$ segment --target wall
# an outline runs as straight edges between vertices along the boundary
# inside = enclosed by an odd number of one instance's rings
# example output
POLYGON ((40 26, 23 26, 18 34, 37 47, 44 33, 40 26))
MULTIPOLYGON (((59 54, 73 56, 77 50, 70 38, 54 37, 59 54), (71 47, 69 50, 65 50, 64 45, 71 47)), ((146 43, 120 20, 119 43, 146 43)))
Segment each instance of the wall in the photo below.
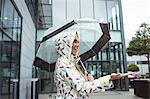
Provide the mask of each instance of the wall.
POLYGON ((20 94, 19 99, 31 99, 31 88, 32 72, 32 66, 35 55, 35 37, 36 29, 34 25, 31 17, 27 7, 24 0, 15 0, 15 2, 19 10, 20 11, 23 18, 22 31, 21 49, 21 58, 20 75, 20 88, 19 90, 20 94))

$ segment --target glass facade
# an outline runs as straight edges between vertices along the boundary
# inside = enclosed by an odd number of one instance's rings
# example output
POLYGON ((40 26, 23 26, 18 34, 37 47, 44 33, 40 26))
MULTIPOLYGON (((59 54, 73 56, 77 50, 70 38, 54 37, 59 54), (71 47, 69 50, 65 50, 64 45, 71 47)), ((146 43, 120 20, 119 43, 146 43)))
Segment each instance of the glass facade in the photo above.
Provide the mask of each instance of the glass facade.
POLYGON ((18 99, 19 95, 18 93, 19 89, 19 79, 20 61, 20 57, 21 39, 21 31, 22 18, 15 6, 13 2, 10 0, 0 0, 0 99, 18 99))
POLYGON ((89 70, 90 73, 91 71, 94 72, 96 79, 97 77, 106 75, 112 72, 122 72, 121 67, 123 65, 122 54, 122 46, 121 48, 122 44, 121 43, 117 43, 111 42, 107 44, 107 48, 104 49, 96 55, 90 59, 86 61, 88 63, 87 66, 91 66, 93 64, 97 64, 97 67, 95 68, 100 68, 96 70, 98 71, 93 71, 91 67, 89 70), (97 73, 96 72, 101 73, 101 74, 97 76, 97 73))
POLYGON ((119 7, 118 0, 106 0, 107 8, 107 19, 110 24, 110 30, 120 30, 121 29, 120 26, 120 19, 119 15, 120 17, 119 12, 119 7))

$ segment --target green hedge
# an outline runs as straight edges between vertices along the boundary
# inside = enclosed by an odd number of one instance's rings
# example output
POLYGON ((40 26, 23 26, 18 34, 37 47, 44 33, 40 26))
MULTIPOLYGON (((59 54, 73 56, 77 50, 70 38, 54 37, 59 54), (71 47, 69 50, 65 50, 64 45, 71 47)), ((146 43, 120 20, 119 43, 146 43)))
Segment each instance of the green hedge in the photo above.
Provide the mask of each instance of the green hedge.
POLYGON ((139 71, 139 67, 135 64, 129 64, 128 67, 128 71, 133 71, 131 72, 139 71))

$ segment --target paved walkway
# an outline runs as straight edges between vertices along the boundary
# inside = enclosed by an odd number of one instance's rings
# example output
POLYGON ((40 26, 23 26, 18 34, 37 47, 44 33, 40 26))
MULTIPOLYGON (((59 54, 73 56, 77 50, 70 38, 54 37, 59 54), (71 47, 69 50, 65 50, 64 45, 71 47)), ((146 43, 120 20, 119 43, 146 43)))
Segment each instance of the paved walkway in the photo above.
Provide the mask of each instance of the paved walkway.
POLYGON ((91 95, 90 99, 143 99, 143 98, 135 96, 134 93, 133 89, 129 90, 131 91, 111 91, 103 92, 95 93, 91 95))
MULTIPOLYGON (((133 89, 130 89, 130 91, 110 91, 102 92, 94 93, 90 95, 90 99, 143 99, 145 98, 141 98, 134 95, 134 93, 133 89)), ((55 99, 54 96, 54 94, 51 95, 53 96, 51 96, 47 94, 40 94, 39 97, 39 99, 55 99)))

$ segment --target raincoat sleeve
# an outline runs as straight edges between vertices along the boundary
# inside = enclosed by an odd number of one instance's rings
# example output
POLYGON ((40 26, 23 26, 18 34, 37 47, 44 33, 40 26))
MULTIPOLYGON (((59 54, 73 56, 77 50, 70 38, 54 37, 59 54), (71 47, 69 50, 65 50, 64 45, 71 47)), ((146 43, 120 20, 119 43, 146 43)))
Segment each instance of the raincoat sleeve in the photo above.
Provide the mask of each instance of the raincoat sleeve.
POLYGON ((63 73, 63 76, 68 83, 69 83, 71 87, 78 91, 79 93, 84 95, 85 94, 91 93, 97 90, 98 87, 101 87, 101 89, 105 88, 109 86, 110 82, 109 79, 110 81, 110 75, 102 77, 99 78, 94 80, 95 81, 87 81, 83 78, 85 77, 81 77, 81 74, 75 69, 71 66, 64 64, 65 70, 66 72, 63 73))

